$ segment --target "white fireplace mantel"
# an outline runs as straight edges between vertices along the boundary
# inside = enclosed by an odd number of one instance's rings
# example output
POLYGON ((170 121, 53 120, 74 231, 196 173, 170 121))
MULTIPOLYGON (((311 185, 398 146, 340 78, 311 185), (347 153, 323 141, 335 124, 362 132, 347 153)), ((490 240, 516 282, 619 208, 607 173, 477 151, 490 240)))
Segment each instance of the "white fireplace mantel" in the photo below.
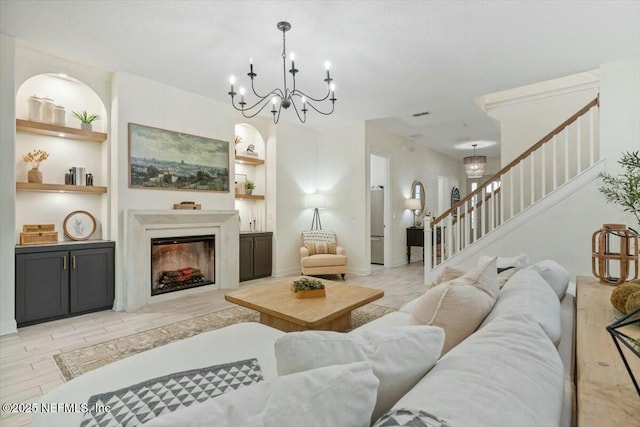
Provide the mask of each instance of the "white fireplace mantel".
POLYGON ((131 311, 153 302, 180 297, 190 293, 202 292, 212 288, 231 289, 239 287, 239 228, 237 211, 215 210, 127 210, 124 215, 125 229, 123 256, 123 286, 116 296, 116 309, 131 311), (151 239, 159 237, 190 236, 190 235, 214 234, 216 238, 215 257, 216 284, 151 297, 151 239))

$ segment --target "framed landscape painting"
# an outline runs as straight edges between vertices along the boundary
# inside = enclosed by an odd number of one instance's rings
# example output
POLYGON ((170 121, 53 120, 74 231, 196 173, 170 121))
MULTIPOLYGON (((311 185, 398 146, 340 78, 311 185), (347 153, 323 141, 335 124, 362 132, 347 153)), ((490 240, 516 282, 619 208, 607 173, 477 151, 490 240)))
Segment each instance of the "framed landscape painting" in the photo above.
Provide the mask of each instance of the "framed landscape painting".
POLYGON ((129 188, 136 188, 170 190, 229 192, 229 142, 135 124, 129 122, 129 188))

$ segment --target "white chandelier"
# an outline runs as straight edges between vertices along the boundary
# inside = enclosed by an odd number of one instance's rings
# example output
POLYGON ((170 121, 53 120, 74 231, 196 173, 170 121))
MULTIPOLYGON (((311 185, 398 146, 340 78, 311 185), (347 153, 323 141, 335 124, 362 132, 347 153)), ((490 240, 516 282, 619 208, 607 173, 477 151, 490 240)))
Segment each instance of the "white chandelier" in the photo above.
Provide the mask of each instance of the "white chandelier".
POLYGON ((272 104, 272 112, 275 124, 279 121, 281 109, 287 109, 292 106, 301 122, 306 122, 306 114, 309 107, 323 115, 329 115, 333 113, 335 101, 335 86, 330 75, 330 63, 325 61, 326 75, 324 81, 327 85, 327 94, 321 98, 313 98, 296 87, 296 75, 299 71, 295 66, 295 54, 290 54, 291 67, 288 71, 292 76, 292 87, 287 87, 286 62, 286 32, 291 29, 291 24, 285 21, 277 22, 277 28, 282 31, 283 39, 282 61, 283 67, 283 88, 275 88, 265 95, 258 94, 254 86, 254 79, 257 75, 254 71, 253 60, 250 61, 250 71, 247 75, 251 78, 251 90, 258 99, 253 105, 247 107, 245 96, 246 92, 243 86, 239 88, 240 100, 237 106, 234 98, 237 93, 234 91, 235 77, 231 75, 230 82, 230 94, 233 107, 242 113, 245 118, 252 118, 261 112, 267 105, 272 104), (324 112, 317 108, 313 103, 327 100, 331 101, 331 111, 324 112), (301 105, 300 112, 297 103, 301 105))
POLYGON ((465 172, 468 178, 480 178, 483 176, 487 162, 486 156, 476 156, 476 150, 477 144, 472 144, 474 152, 472 156, 464 157, 463 162, 465 172))

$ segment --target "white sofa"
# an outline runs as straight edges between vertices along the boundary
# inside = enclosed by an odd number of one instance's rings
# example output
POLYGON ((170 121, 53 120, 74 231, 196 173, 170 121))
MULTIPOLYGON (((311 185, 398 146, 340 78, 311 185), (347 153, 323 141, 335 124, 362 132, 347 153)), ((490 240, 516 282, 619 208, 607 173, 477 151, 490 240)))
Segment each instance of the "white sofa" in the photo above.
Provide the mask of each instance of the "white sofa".
MULTIPOLYGON (((441 358, 433 368, 395 403, 393 409, 406 409, 428 413, 452 426, 571 426, 575 424, 574 348, 575 286, 571 283, 556 293, 560 302, 556 305, 535 303, 537 290, 532 291, 526 275, 518 273, 511 278, 501 291, 493 310, 476 331, 441 358)), ((278 375, 274 345, 285 333, 257 323, 241 323, 179 341, 138 354, 90 372, 60 386, 43 397, 39 403, 65 403, 86 404, 90 396, 118 389, 170 373, 253 358, 258 359, 265 382, 274 381, 278 375)), ((367 331, 380 331, 410 325, 411 312, 416 302, 412 301, 399 310, 375 320, 348 334, 362 334, 367 331)), ((81 412, 35 413, 32 421, 35 426, 80 426, 83 416, 81 412)), ((203 424, 192 420, 204 418, 191 417, 179 422, 185 425, 227 425, 212 418, 203 424)), ((316 417, 309 420, 308 426, 331 425, 316 417)), ((256 419, 243 425, 274 425, 256 419)), ((568 281, 568 273, 563 269, 559 274, 568 281)), ((370 425, 364 416, 360 425, 370 425)), ((341 413, 336 406, 334 416, 341 413)), ((195 404, 187 409, 197 408, 199 404, 195 404)), ((163 415, 153 421, 162 421, 163 415)))

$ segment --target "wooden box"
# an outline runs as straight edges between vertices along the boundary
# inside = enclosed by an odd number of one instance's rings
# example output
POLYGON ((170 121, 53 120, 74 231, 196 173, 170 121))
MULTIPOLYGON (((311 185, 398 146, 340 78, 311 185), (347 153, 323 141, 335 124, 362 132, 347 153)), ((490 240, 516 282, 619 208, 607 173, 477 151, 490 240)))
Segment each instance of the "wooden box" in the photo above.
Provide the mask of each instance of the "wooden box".
POLYGON ((186 204, 181 203, 179 204, 175 204, 173 205, 173 209, 180 209, 185 210, 183 209, 190 210, 201 210, 201 204, 194 204, 196 203, 186 204))
POLYGON ((55 225, 53 224, 26 224, 24 225, 23 226, 23 232, 51 232, 55 231, 55 225))
POLYGON ((322 289, 317 289, 305 290, 294 292, 295 297, 299 299, 306 298, 310 298, 325 297, 326 295, 325 289, 324 288, 322 289))
POLYGON ((23 245, 41 244, 50 243, 58 243, 58 231, 46 231, 44 232, 20 232, 20 244, 23 245))

